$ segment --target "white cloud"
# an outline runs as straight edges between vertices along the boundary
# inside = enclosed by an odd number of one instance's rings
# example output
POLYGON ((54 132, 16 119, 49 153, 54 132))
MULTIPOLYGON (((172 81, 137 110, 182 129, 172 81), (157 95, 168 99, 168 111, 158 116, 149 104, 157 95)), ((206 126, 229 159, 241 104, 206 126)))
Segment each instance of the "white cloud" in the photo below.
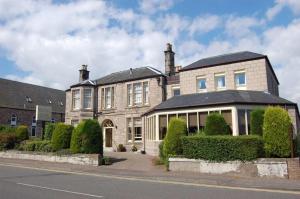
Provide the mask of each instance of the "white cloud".
POLYGON ((140 8, 142 12, 146 13, 153 14, 159 11, 165 11, 171 8, 174 4, 174 0, 141 0, 139 4, 140 4, 140 8))
POLYGON ((267 10, 266 15, 266 16, 268 20, 271 20, 277 15, 281 12, 284 7, 287 7, 292 10, 295 15, 299 15, 300 13, 300 1, 298 0, 276 0, 275 3, 275 5, 267 10))
POLYGON ((219 26, 221 22, 221 18, 219 16, 215 15, 204 15, 206 16, 197 17, 194 19, 189 28, 190 34, 191 35, 195 34, 196 33, 206 33, 211 31, 215 29, 219 26))

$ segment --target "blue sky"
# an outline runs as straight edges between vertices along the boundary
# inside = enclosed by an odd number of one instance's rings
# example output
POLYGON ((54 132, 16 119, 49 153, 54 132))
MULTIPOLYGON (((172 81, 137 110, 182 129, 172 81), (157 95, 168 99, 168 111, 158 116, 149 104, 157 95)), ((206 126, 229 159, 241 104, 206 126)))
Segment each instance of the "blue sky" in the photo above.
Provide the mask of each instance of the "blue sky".
POLYGON ((204 57, 245 50, 261 53, 268 55, 280 82, 280 92, 282 96, 299 103, 300 99, 300 0, 212 0, 208 1, 180 0, 112 0, 108 1, 28 0, 0 0, 0 77, 62 89, 66 89, 69 85, 77 81, 80 64, 88 64, 93 79, 109 73, 134 67, 150 65, 163 70, 163 51, 167 42, 172 42, 176 54, 176 64, 184 66, 204 57))

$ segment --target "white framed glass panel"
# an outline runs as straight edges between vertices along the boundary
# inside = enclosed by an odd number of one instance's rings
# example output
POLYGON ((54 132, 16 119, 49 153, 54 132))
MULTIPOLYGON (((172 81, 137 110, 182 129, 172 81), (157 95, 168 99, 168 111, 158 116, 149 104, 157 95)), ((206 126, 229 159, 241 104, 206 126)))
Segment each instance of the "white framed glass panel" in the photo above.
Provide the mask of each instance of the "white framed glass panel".
POLYGON ((198 92, 201 92, 206 91, 207 88, 206 83, 206 78, 198 78, 197 81, 197 86, 198 92))
POLYGON ((76 110, 80 109, 80 91, 78 88, 77 90, 73 90, 72 93, 72 99, 73 109, 76 110))
POLYGON ((84 99, 84 109, 91 109, 92 107, 92 89, 88 88, 86 89, 84 89, 84 97, 83 95, 84 99))
POLYGON ((12 114, 11 119, 11 126, 16 126, 17 124, 17 116, 14 114, 12 114))
POLYGON ((127 118, 127 140, 128 142, 132 142, 132 119, 131 118, 127 118))
POLYGON ((246 85, 246 76, 245 72, 236 72, 235 75, 235 83, 236 87, 245 87, 246 85))
POLYGON ((137 83, 133 85, 134 91, 134 103, 135 105, 139 105, 142 104, 142 88, 141 83, 137 83))
POLYGON ((226 88, 226 84, 225 75, 223 74, 221 75, 215 75, 215 81, 216 89, 224 89, 226 88))
POLYGON ((134 140, 137 141, 142 141, 142 123, 140 118, 134 118, 134 140))
POLYGON ((111 107, 111 96, 112 92, 111 94, 111 89, 112 88, 108 87, 106 88, 105 89, 105 107, 106 109, 110 109, 111 107))
POLYGON ((180 88, 178 87, 173 87, 172 90, 172 96, 179 96, 180 94, 180 88))
POLYGON ((148 104, 149 102, 149 87, 148 82, 144 82, 143 85, 144 97, 143 95, 144 103, 144 104, 148 104))
POLYGON ((127 86, 127 104, 128 106, 132 106, 132 100, 133 96, 132 98, 133 95, 132 86, 133 85, 129 84, 127 86))

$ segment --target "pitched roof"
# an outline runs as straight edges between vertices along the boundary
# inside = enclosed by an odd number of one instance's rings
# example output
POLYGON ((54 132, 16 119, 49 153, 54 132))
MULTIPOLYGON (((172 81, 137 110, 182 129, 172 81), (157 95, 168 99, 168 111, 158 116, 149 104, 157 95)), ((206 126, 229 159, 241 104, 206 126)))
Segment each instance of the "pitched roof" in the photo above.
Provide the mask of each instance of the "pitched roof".
POLYGON ((263 58, 267 57, 264 55, 247 51, 241 51, 243 52, 239 52, 227 54, 216 56, 204 58, 197 61, 181 69, 181 71, 184 71, 194 69, 207 67, 225 64, 233 63, 242 61, 246 61, 263 58))
POLYGON ((70 88, 81 86, 95 86, 96 85, 94 81, 90 80, 86 80, 81 82, 80 82, 71 86, 70 88))
POLYGON ((35 110, 36 105, 52 106, 52 111, 59 113, 65 113, 65 92, 60 90, 40 86, 9 80, 0 78, 0 107, 6 107, 11 108, 22 109, 35 110))
POLYGON ((152 112, 160 111, 164 110, 179 109, 197 107, 214 106, 218 105, 239 104, 245 104, 268 105, 292 105, 297 106, 297 104, 280 97, 267 93, 260 91, 253 91, 231 90, 224 90, 226 91, 221 91, 202 93, 191 94, 185 95, 175 96, 165 101, 158 105, 148 112, 147 111, 146 115, 152 112))
POLYGON ((141 68, 136 68, 118 72, 113 73, 103 77, 96 80, 95 81, 97 85, 106 85, 116 83, 124 82, 142 79, 160 76, 163 76, 163 73, 158 70, 151 67, 139 67, 141 68))

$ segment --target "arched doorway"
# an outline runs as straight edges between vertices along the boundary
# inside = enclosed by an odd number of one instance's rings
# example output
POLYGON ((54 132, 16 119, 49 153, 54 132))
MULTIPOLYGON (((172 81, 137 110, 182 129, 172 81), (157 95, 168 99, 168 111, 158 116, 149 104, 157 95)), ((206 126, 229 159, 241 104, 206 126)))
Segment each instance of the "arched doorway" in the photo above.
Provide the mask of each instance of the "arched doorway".
POLYGON ((112 142, 113 134, 113 130, 114 126, 112 121, 107 119, 108 120, 104 120, 102 124, 103 130, 103 143, 105 148, 112 148, 112 142))

